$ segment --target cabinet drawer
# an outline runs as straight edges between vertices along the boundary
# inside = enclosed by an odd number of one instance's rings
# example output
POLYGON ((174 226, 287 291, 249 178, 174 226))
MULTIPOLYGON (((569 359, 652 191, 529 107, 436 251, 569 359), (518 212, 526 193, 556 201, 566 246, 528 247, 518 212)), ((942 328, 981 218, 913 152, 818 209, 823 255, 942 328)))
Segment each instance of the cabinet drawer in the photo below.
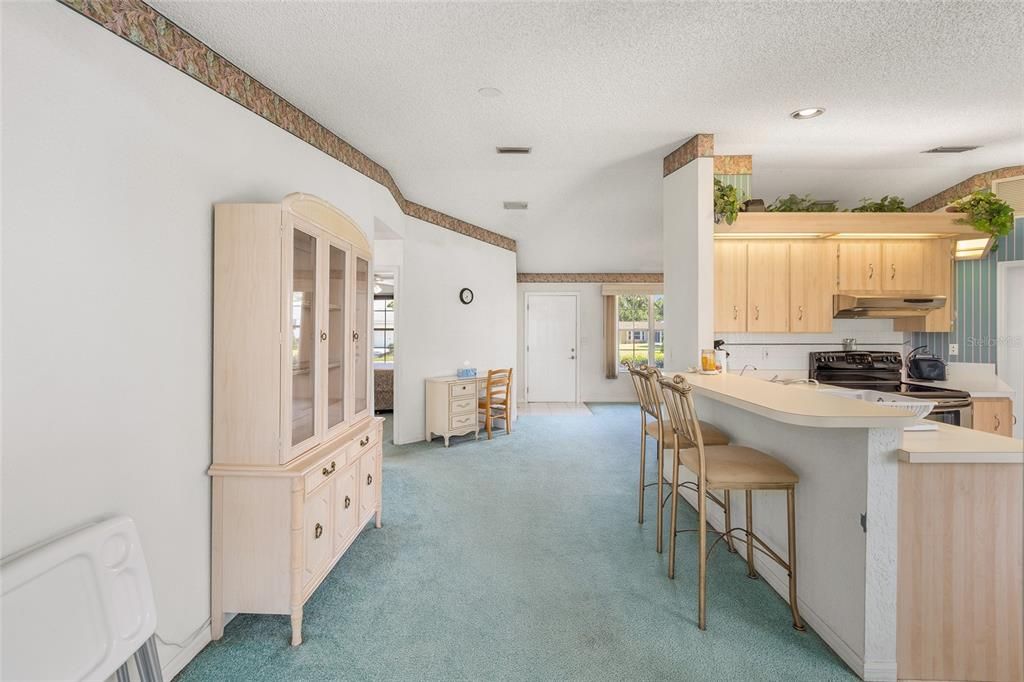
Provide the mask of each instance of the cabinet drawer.
POLYGON ((374 426, 364 433, 359 435, 354 444, 352 452, 356 455, 366 449, 366 448, 376 444, 378 433, 377 428, 374 426))
POLYGON ((459 415, 451 415, 449 421, 450 429, 456 429, 469 427, 474 425, 477 420, 477 416, 476 411, 472 413, 459 415))
POLYGON ((471 396, 475 397, 476 393, 476 384, 475 380, 470 382, 451 383, 449 389, 451 398, 459 398, 471 396))
POLYGON ((306 498, 304 511, 303 564, 303 585, 307 584, 316 578, 329 561, 332 555, 333 526, 330 506, 332 486, 321 486, 317 491, 306 498))
POLYGON ((329 457, 324 459, 312 470, 305 475, 305 489, 307 496, 325 483, 335 478, 339 471, 345 467, 354 448, 349 445, 336 451, 329 457))
POLYGON ((450 407, 449 411, 450 415, 459 415, 473 412, 475 413, 477 409, 477 398, 474 396, 469 398, 459 399, 454 399, 450 401, 450 407))

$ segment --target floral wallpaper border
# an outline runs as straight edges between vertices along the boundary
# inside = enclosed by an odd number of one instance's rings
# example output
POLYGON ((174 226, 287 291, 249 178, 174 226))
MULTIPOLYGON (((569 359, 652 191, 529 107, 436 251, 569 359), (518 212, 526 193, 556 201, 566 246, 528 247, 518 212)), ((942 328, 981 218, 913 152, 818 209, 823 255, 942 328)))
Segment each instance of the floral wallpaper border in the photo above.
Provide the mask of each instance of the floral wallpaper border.
POLYGON ((910 207, 909 211, 920 212, 931 212, 942 208, 957 200, 962 198, 975 191, 991 188, 993 181, 1016 176, 1024 175, 1024 165, 1018 165, 1001 168, 977 174, 910 207))
POLYGON ((519 272, 517 276, 517 283, 663 283, 663 273, 525 273, 519 272))
POLYGON ((719 175, 747 175, 752 174, 752 155, 726 155, 720 156, 716 155, 714 158, 714 174, 719 175))
POLYGON ((663 176, 667 176, 697 158, 702 157, 714 157, 714 134, 696 134, 664 158, 663 163, 663 176))
POLYGON ((66 6, 242 106, 387 188, 404 213, 438 226, 514 252, 517 247, 515 240, 410 201, 405 198, 388 170, 332 132, 161 14, 141 0, 57 0, 66 6))

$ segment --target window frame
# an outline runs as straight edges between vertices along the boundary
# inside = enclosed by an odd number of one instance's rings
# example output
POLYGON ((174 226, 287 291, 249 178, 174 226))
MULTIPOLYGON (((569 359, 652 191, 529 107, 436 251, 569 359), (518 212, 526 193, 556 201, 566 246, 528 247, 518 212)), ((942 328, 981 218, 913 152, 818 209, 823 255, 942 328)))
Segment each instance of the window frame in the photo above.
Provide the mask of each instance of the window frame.
MULTIPOLYGON (((395 296, 392 294, 374 294, 373 298, 374 308, 370 311, 373 316, 371 333, 384 332, 386 341, 386 332, 392 333, 392 348, 390 352, 391 359, 378 360, 376 354, 377 346, 372 343, 373 339, 371 339, 371 352, 374 356, 373 361, 373 365, 388 365, 393 366, 395 362, 394 337, 395 335, 395 310, 394 306, 395 296), (384 327, 378 327, 376 321, 376 303, 378 300, 389 301, 393 302, 390 311, 385 304, 384 315, 384 327)), ((385 352, 384 358, 388 358, 388 352, 385 352)))
MULTIPOLYGON (((642 330, 647 335, 647 364, 651 366, 657 366, 656 354, 657 340, 657 334, 655 314, 655 297, 661 296, 664 301, 664 293, 656 293, 654 294, 618 294, 614 296, 616 317, 615 316, 616 328, 615 348, 617 371, 620 373, 628 371, 622 364, 619 343, 619 307, 619 302, 622 296, 644 296, 647 300, 647 327, 642 330)), ((632 328, 629 332, 630 339, 638 329, 632 328)), ((664 347, 664 329, 662 325, 662 343, 664 347)))

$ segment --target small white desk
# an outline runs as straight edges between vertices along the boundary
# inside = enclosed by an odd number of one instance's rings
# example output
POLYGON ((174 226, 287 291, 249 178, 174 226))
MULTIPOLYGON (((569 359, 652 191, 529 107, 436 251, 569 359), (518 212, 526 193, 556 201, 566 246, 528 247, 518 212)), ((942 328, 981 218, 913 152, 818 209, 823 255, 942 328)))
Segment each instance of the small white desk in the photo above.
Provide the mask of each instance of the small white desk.
POLYGON ((486 388, 487 376, 486 370, 481 376, 467 378, 459 378, 455 376, 432 377, 426 379, 426 412, 425 439, 429 441, 436 436, 442 436, 447 448, 450 437, 472 433, 479 439, 478 400, 481 392, 486 388))

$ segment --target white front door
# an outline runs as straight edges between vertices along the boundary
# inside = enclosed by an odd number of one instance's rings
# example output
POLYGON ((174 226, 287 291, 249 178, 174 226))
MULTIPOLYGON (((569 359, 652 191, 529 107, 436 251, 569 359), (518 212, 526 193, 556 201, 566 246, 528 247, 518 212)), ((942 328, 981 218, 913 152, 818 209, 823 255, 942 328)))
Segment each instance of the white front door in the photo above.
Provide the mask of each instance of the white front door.
POLYGON ((526 330, 527 402, 576 402, 578 344, 577 331, 578 297, 570 294, 527 294, 526 330))

